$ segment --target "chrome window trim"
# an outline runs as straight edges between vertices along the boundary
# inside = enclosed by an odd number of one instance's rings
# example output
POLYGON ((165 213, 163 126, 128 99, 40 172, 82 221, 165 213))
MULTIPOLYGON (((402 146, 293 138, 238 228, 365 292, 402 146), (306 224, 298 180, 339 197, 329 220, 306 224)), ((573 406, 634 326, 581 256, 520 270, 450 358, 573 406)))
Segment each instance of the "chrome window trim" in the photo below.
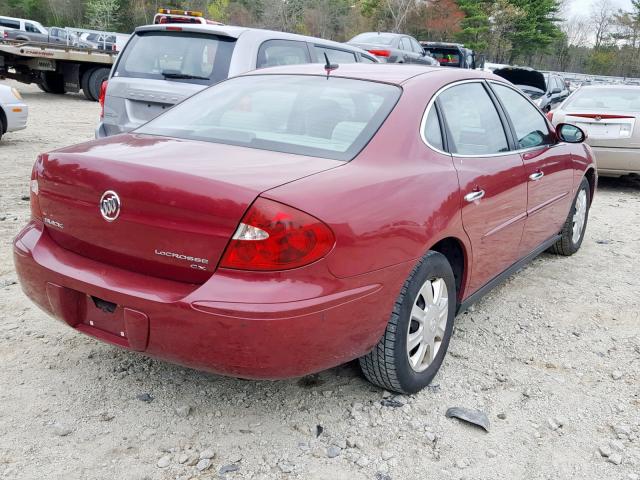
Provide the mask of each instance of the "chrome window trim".
MULTIPOLYGON (((428 115, 439 95, 444 91, 448 89, 462 84, 473 83, 478 83, 482 84, 488 82, 505 86, 512 89, 522 96, 524 95, 506 83, 499 81, 477 78, 458 81, 448 84, 440 88, 431 98, 424 112, 420 125, 420 136, 424 144, 432 150, 438 153, 456 158, 477 158, 498 157, 531 152, 546 147, 552 147, 556 144, 548 145, 542 145, 528 148, 490 154, 473 155, 469 155, 446 152, 433 146, 428 142, 424 133, 428 115)), ((527 99, 536 109, 538 108, 531 101, 527 99)), ((441 130, 444 126, 440 125, 441 130)))

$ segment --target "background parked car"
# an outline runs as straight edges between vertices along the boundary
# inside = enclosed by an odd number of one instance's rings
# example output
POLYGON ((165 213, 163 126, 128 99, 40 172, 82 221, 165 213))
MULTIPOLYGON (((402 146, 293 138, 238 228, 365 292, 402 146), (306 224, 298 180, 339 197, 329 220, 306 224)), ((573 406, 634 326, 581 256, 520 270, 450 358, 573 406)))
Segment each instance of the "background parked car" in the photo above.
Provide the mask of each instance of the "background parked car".
POLYGON ((23 129, 26 127, 28 115, 28 107, 24 102, 18 90, 7 85, 0 84, 0 139, 4 133, 23 129))
POLYGON ((376 56, 381 61, 387 63, 413 63, 427 65, 439 65, 438 61, 427 53, 416 39, 408 35, 382 32, 367 32, 357 35, 347 42, 347 43, 358 47, 368 51, 376 56))
POLYGON ((48 32, 49 32, 48 43, 58 44, 71 46, 75 47, 86 48, 94 48, 93 44, 89 42, 83 40, 77 35, 71 31, 67 29, 58 27, 49 27, 48 32))
POLYGON ((120 54, 112 70, 101 99, 103 115, 96 132, 98 138, 128 131, 153 118, 176 103, 206 87, 232 76, 258 68, 272 66, 311 63, 325 63, 325 52, 331 62, 339 64, 362 62, 378 63, 374 56, 354 46, 317 38, 281 32, 240 27, 197 24, 166 25, 160 24, 139 27, 120 54))
POLYGON ((541 110, 547 112, 554 108, 568 97, 570 93, 563 80, 559 75, 553 74, 545 74, 533 69, 521 67, 507 67, 494 70, 494 74, 506 79, 517 86, 532 99, 541 110))
POLYGON ((425 49, 427 53, 437 60, 441 66, 470 69, 484 69, 484 55, 477 56, 473 50, 464 46, 463 44, 455 43, 440 42, 420 41, 420 45, 425 49))
POLYGON ((7 39, 43 42, 48 42, 49 36, 49 32, 43 25, 36 21, 26 19, 4 16, 0 16, 0 27, 7 27, 11 29, 7 31, 7 39))
POLYGON ((620 176, 631 173, 640 174, 640 86, 594 86, 583 86, 571 96, 556 110, 548 115, 555 125, 568 122, 577 125, 588 133, 587 143, 591 145, 596 155, 599 174, 606 176, 620 176))

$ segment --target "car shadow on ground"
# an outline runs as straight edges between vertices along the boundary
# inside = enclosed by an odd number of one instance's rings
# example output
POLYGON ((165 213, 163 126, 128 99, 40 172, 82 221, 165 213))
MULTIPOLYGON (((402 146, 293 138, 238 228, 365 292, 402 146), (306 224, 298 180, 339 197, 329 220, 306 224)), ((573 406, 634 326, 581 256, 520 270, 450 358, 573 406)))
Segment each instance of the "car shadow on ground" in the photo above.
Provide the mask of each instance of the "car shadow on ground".
POLYGON ((600 176, 598 179, 598 189, 615 192, 624 191, 634 192, 640 191, 640 176, 634 175, 628 175, 621 177, 608 177, 600 176))

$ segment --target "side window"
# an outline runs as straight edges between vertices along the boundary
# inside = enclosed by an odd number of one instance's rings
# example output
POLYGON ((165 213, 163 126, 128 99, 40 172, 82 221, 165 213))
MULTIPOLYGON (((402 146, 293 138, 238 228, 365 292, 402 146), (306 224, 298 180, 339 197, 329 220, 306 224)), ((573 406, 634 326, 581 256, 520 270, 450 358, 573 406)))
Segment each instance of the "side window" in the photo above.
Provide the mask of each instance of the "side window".
POLYGON ((302 64, 311 62, 306 42, 283 40, 268 40, 261 45, 258 53, 257 68, 284 65, 302 64))
POLYGON ((424 127, 424 136, 428 143, 432 146, 444 152, 444 145, 443 141, 441 128, 436 110, 435 105, 431 107, 426 119, 424 127))
POLYGON ((422 54, 424 50, 423 49, 419 43, 413 38, 410 38, 410 42, 413 50, 415 53, 422 54))
POLYGON ((360 57, 360 62, 363 63, 379 63, 371 57, 364 54, 361 54, 360 57))
POLYGON ((399 49, 406 51, 411 51, 411 48, 407 38, 406 37, 402 37, 399 42, 399 49))
POLYGON ((38 29, 32 24, 27 22, 25 22, 25 30, 28 32, 35 33, 39 33, 38 29))
POLYGON ((447 89, 439 95, 439 99, 442 110, 452 138, 449 138, 449 146, 452 152, 463 155, 487 155, 507 152, 509 148, 506 135, 500 118, 493 102, 481 83, 464 83, 447 89))
POLYGON ((356 58, 355 53, 347 51, 324 47, 316 45, 314 48, 316 56, 316 61, 320 63, 325 63, 325 59, 324 54, 326 53, 328 58, 330 62, 339 64, 348 63, 356 63, 356 58))
POLYGON ((531 148, 543 145, 547 145, 553 143, 552 137, 548 129, 547 124, 540 112, 521 95, 509 87, 497 84, 492 84, 493 89, 503 105, 513 124, 517 139, 519 149, 531 148))
POLYGON ((20 23, 21 22, 7 19, 1 19, 0 22, 0 26, 10 28, 19 29, 20 27, 20 23))

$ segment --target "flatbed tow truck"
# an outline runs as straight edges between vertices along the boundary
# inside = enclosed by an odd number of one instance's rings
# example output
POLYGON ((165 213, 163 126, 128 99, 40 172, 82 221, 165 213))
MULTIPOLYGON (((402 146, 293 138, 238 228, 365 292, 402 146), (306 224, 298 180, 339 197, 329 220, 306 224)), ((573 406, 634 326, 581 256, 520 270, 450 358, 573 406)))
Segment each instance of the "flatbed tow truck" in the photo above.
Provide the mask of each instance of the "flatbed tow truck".
POLYGON ((117 57, 118 51, 107 51, 96 48, 85 48, 66 45, 17 40, 6 40, 0 40, 0 78, 10 78, 26 84, 35 83, 45 92, 57 94, 63 94, 67 92, 78 92, 82 90, 85 97, 90 100, 97 102, 103 80, 107 79, 112 65, 117 57))

